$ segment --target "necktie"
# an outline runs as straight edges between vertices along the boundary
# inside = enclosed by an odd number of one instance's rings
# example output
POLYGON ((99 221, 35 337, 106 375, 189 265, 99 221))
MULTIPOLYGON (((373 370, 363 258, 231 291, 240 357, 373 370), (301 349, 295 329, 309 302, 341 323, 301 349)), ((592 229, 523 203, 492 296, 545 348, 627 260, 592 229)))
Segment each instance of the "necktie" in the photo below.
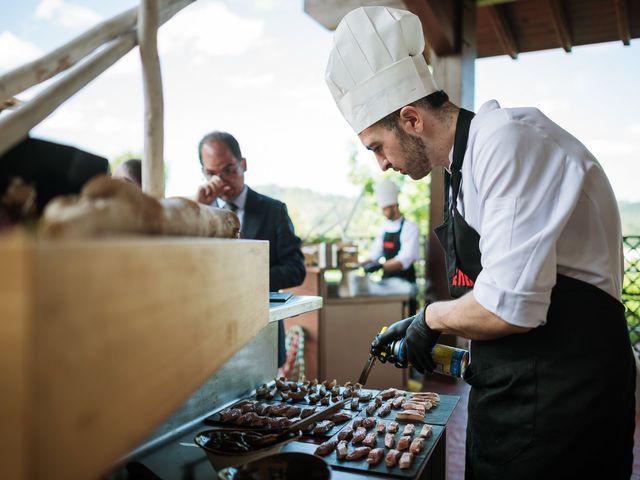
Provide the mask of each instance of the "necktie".
POLYGON ((238 206, 235 204, 231 202, 226 202, 224 208, 230 210, 235 213, 237 213, 238 209, 238 206))

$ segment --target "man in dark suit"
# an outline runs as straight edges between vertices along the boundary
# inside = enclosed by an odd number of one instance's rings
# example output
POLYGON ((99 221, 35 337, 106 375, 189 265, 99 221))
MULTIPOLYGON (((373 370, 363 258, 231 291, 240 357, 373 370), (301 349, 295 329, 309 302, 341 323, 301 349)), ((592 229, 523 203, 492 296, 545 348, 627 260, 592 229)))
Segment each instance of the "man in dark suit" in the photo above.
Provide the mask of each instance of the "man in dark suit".
MULTIPOLYGON (((199 187, 196 196, 197 202, 233 210, 238 216, 241 223, 241 237, 246 239, 269 240, 269 290, 274 291, 299 285, 304 281, 305 275, 304 257, 301 251, 301 241, 296 235, 285 204, 279 201, 258 193, 248 187, 244 180, 244 174, 247 169, 247 161, 242 155, 238 142, 230 133, 216 131, 204 136, 199 144, 199 156, 202 170, 207 182, 199 187)), ((278 367, 282 365, 285 359, 284 336, 284 327, 280 320, 279 327, 278 367)))

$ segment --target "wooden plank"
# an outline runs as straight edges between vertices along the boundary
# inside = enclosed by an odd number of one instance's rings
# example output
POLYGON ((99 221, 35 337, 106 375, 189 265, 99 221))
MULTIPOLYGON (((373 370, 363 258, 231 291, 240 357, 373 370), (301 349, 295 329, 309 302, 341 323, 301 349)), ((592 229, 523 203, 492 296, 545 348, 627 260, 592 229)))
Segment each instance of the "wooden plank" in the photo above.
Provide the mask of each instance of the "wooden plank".
POLYGON ((626 46, 630 45, 630 37, 631 39, 630 31, 628 9, 628 0, 615 0, 614 3, 615 7, 616 17, 617 26, 621 42, 626 46))
MULTIPOLYGON (((93 27, 82 34, 47 54, 33 61, 27 63, 15 69, 0 75, 0 101, 3 101, 68 69, 102 45, 131 30, 135 25, 137 20, 138 8, 134 7, 93 27)), ((159 0, 159 7, 163 14, 163 19, 167 19, 174 15, 178 10, 195 0, 159 0)))
POLYGON ((425 55, 429 53, 429 47, 437 55, 442 56, 450 54, 454 52, 456 47, 456 27, 455 22, 456 16, 455 7, 457 2, 440 2, 425 0, 404 0, 407 9, 418 16, 422 24, 426 43, 428 47, 425 51, 425 55))
POLYGON ((32 412, 30 402, 32 398, 30 381, 32 364, 31 326, 32 310, 29 300, 28 290, 32 280, 31 276, 32 270, 29 256, 26 251, 22 236, 18 234, 9 237, 0 252, 0 263, 2 270, 0 277, 0 372, 0 420, 2 424, 0 431, 0 478, 16 480, 31 478, 32 470, 29 460, 31 441, 32 412))
MULTIPOLYGON (((32 264, 32 282, 23 282, 14 298, 23 300, 23 311, 34 313, 30 317, 3 302, 0 311, 28 340, 24 348, 14 348, 2 353, 6 365, 24 364, 20 375, 12 380, 17 386, 21 377, 29 388, 6 390, 9 404, 27 410, 33 417, 33 423, 20 419, 3 432, 14 443, 22 437, 28 442, 27 462, 34 473, 23 478, 72 479, 98 478, 120 457, 138 445, 174 410, 178 407, 208 378, 268 323, 268 242, 213 239, 154 239, 140 238, 56 243, 24 240, 25 259, 21 268, 23 275, 30 275, 25 265, 32 264)), ((8 240, 0 238, 0 258, 7 258, 16 250, 8 240)), ((21 468, 19 457, 11 468, 21 468)))
POLYGON ((565 10, 561 0, 547 0, 558 40, 562 48, 567 52, 571 52, 572 46, 571 34, 565 10))
POLYGON ((501 6, 497 5, 485 7, 493 27, 506 54, 508 54, 511 58, 516 59, 518 54, 518 49, 511 26, 501 6))

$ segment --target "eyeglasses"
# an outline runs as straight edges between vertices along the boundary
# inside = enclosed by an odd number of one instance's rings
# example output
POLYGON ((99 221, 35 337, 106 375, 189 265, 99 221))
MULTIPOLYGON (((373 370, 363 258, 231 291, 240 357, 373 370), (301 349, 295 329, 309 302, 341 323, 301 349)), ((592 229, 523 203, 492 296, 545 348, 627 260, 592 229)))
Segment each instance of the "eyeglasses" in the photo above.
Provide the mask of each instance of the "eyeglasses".
POLYGON ((205 178, 209 179, 214 176, 220 177, 223 181, 227 181, 228 179, 233 177, 238 174, 240 166, 239 162, 235 162, 230 164, 225 167, 218 173, 213 172, 208 170, 204 170, 204 174, 205 178))

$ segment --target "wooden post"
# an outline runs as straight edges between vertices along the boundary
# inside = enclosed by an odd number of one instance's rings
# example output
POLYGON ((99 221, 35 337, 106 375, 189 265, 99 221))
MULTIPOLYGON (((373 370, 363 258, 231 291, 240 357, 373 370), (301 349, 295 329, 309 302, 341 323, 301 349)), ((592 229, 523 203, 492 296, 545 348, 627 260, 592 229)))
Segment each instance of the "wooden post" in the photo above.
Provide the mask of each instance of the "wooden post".
MULTIPOLYGON (((434 70, 434 77, 439 88, 447 92, 452 103, 473 111, 474 103, 475 59, 476 55, 476 34, 475 30, 476 16, 476 8, 474 0, 457 0, 457 6, 460 10, 460 25, 454 25, 460 47, 455 54, 444 57, 431 56, 434 70)), ((438 169, 431 172, 430 232, 428 240, 427 263, 427 275, 431 282, 428 297, 434 300, 449 298, 443 251, 436 236, 432 233, 434 228, 442 223, 444 192, 444 173, 442 169, 438 169)))
POLYGON ((142 161, 142 188, 144 192, 158 198, 164 198, 164 167, 163 152, 164 132, 163 127, 164 117, 162 80, 160 64, 157 47, 157 31, 159 24, 158 6, 155 0, 142 0, 138 17, 138 40, 142 64, 144 99, 145 110, 144 115, 144 153, 142 161))

